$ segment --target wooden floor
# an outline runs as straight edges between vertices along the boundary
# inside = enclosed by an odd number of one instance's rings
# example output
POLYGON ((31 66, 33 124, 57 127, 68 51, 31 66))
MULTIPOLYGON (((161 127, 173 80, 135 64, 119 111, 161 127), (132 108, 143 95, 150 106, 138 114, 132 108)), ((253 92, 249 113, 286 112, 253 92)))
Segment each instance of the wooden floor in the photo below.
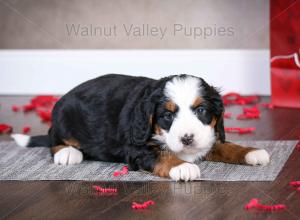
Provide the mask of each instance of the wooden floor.
MULTIPOLYGON (((292 154, 276 181, 272 182, 217 182, 207 181, 183 183, 156 182, 130 183, 123 182, 97 183, 106 186, 113 186, 118 188, 119 192, 117 196, 96 196, 91 189, 92 182, 74 181, 0 181, 0 219, 104 219, 108 220, 115 219, 207 219, 300 219, 300 193, 288 186, 290 180, 300 180, 300 153, 295 150, 292 154), (287 210, 271 213, 244 211, 243 206, 253 197, 260 198, 262 202, 268 204, 283 203, 287 205, 287 210), (132 200, 141 202, 148 199, 153 199, 157 203, 148 210, 135 211, 130 208, 132 200)), ((226 120, 226 126, 255 126, 257 130, 255 134, 245 135, 228 135, 228 140, 282 140, 297 139, 297 135, 300 130, 300 111, 295 109, 262 109, 262 119, 248 121, 226 120)), ((10 110, 12 104, 20 105, 27 103, 30 97, 9 97, 1 96, 0 101, 0 123, 7 123, 12 124, 16 132, 20 132, 23 126, 28 125, 32 126, 32 134, 44 134, 47 130, 47 125, 41 124, 39 120, 34 113, 15 113, 10 110)), ((241 107, 236 106, 226 109, 236 115, 241 112, 241 107)), ((0 134, 0 140, 9 140, 8 136, 0 134)), ((264 102, 269 98, 263 98, 264 102)))

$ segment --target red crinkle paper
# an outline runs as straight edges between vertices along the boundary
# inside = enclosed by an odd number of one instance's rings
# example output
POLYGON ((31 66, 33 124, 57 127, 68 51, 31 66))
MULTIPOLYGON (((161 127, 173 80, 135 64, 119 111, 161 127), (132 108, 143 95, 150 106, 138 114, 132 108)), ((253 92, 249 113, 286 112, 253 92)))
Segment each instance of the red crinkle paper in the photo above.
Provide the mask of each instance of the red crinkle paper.
POLYGON ((141 204, 136 202, 132 202, 132 209, 145 209, 149 207, 147 206, 153 205, 156 203, 152 200, 148 200, 141 204))
POLYGON ((260 105, 263 107, 267 108, 272 109, 274 108, 273 104, 269 103, 261 103, 260 105))
POLYGON ((257 209, 267 211, 273 211, 286 209, 286 206, 283 204, 269 205, 265 205, 261 204, 257 198, 252 198, 254 199, 251 199, 249 203, 244 206, 244 207, 246 210, 253 209, 257 209))
POLYGON ((25 127, 24 126, 22 130, 23 134, 26 134, 30 132, 31 128, 32 127, 26 126, 25 127))
POLYGON ((246 128, 234 127, 225 127, 225 132, 231 133, 235 133, 244 134, 255 132, 254 131, 257 129, 253 127, 246 128))
POLYGON ((293 181, 289 182, 290 185, 293 186, 300 186, 300 181, 293 181))
POLYGON ((12 126, 11 126, 7 124, 0 124, 0 134, 6 134, 11 133, 13 129, 12 126))
POLYGON ((297 187, 297 191, 300 192, 300 181, 292 181, 288 184, 294 187, 297 187))
POLYGON ((20 107, 19 107, 15 105, 14 105, 11 107, 12 111, 17 112, 20 110, 20 107))
POLYGON ((28 112, 34 110, 35 108, 36 107, 32 104, 28 104, 23 106, 23 110, 24 112, 28 112))
POLYGON ((223 117, 229 119, 232 117, 232 113, 230 112, 225 112, 223 117))
POLYGON ((104 193, 117 193, 117 188, 102 188, 101 186, 93 185, 92 188, 99 192, 104 193))
POLYGON ((52 117, 52 109, 50 110, 36 110, 37 113, 43 122, 50 122, 52 117))
POLYGON ((243 114, 238 115, 237 118, 238 120, 251 119, 255 119, 260 118, 260 111, 257 106, 254 106, 250 108, 243 108, 243 114))
POLYGON ((118 177, 116 176, 124 175, 128 173, 128 167, 127 166, 123 166, 121 170, 119 171, 115 171, 113 174, 113 176, 118 177))
POLYGON ((241 96, 239 93, 231 92, 232 93, 228 93, 222 96, 224 105, 228 105, 232 104, 241 105, 251 104, 256 102, 260 99, 259 98, 258 96, 241 96))
MULTIPOLYGON (((40 117, 43 122, 50 122, 51 120, 52 110, 55 104, 59 99, 58 97, 50 96, 36 96, 35 98, 31 99, 30 103, 26 104, 27 105, 22 106, 23 112, 35 111, 39 117, 40 117)), ((18 111, 19 109, 19 107, 15 105, 11 107, 13 111, 18 111)))

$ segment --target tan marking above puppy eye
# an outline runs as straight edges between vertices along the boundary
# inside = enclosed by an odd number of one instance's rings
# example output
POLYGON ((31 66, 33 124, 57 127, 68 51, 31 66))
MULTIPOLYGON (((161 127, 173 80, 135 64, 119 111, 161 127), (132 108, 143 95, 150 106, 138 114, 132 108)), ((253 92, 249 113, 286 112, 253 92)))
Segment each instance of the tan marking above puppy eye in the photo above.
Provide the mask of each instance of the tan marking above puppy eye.
POLYGON ((199 106, 202 102, 202 98, 201 97, 197 97, 192 105, 193 108, 195 108, 199 106))
POLYGON ((175 112, 176 110, 176 104, 175 103, 171 101, 167 101, 165 105, 165 108, 171 112, 175 112))
POLYGON ((161 127, 157 124, 154 125, 154 130, 155 134, 159 135, 163 134, 162 133, 161 127))

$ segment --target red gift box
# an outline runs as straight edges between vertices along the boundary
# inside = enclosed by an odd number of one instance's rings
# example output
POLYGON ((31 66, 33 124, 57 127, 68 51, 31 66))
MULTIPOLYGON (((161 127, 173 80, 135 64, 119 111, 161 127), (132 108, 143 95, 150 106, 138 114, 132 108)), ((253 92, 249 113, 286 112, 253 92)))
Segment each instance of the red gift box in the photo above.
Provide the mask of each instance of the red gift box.
POLYGON ((272 104, 275 106, 290 107, 300 108, 300 63, 299 59, 300 37, 300 2, 292 0, 271 0, 271 16, 270 20, 271 26, 271 80, 272 104))

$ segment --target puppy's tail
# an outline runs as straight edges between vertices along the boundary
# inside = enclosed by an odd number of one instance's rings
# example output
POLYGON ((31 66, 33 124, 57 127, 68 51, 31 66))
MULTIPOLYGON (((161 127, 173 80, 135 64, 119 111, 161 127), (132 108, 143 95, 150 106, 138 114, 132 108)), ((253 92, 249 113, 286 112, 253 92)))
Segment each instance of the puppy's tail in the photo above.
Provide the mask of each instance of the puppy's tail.
POLYGON ((48 135, 30 136, 22 134, 12 134, 11 136, 20 147, 51 147, 51 143, 50 139, 48 135))

